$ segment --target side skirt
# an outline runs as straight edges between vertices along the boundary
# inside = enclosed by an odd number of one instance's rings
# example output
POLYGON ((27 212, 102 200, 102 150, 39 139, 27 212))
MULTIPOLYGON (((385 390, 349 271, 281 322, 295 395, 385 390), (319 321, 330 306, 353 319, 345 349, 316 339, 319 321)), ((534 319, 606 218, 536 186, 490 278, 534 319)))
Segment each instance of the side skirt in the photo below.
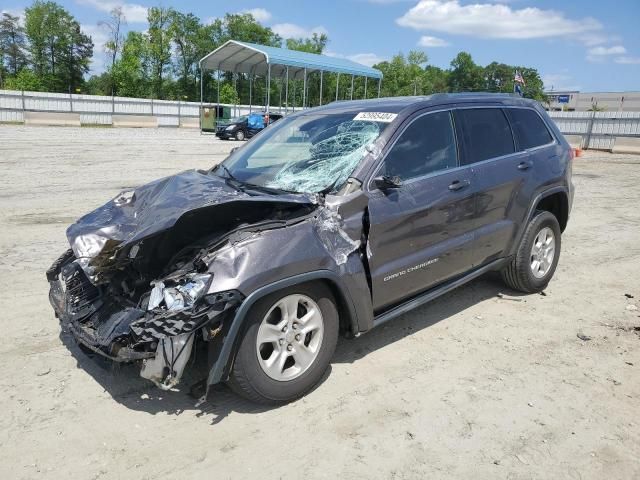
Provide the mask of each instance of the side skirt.
POLYGON ((373 325, 374 328, 429 302, 434 299, 490 271, 498 270, 510 260, 502 258, 494 261, 469 273, 466 275, 450 281, 410 299, 409 300, 386 311, 378 315, 374 318, 373 325))

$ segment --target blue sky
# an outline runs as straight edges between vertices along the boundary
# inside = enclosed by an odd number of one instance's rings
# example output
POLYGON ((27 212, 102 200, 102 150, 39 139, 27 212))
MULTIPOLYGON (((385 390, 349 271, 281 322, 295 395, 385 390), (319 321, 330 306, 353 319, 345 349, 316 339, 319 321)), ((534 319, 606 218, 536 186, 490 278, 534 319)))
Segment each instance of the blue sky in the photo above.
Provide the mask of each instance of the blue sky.
MULTIPOLYGON (((115 5, 122 5, 128 20, 128 29, 146 30, 145 8, 159 4, 195 14, 204 20, 220 17, 229 12, 251 11, 260 21, 285 37, 308 35, 314 31, 327 33, 330 39, 327 54, 347 57, 369 65, 398 53, 418 49, 426 52, 432 64, 445 68, 459 50, 469 51, 477 63, 484 65, 492 61, 533 66, 540 72, 547 88, 589 91, 611 91, 640 90, 640 0, 620 0, 606 2, 593 0, 558 1, 544 0, 319 0, 294 2, 290 0, 179 1, 61 0, 62 4, 77 18, 96 43, 96 61, 92 69, 96 72, 102 70, 105 33, 97 24, 115 5)), ((0 10, 19 13, 32 2, 20 0, 3 0, 0 10)))

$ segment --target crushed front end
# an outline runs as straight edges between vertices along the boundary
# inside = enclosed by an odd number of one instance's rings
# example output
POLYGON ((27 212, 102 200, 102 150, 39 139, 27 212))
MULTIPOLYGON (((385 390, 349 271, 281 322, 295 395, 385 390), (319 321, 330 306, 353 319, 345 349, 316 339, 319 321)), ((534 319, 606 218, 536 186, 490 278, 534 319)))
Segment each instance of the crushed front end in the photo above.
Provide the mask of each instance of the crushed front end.
POLYGON ((180 273, 155 282, 150 290, 140 294, 130 287, 124 279, 117 285, 111 283, 100 285, 92 284, 71 250, 67 250, 51 267, 47 272, 50 288, 49 298, 56 315, 60 319, 63 329, 69 332, 82 347, 117 362, 129 362, 142 361, 141 376, 150 380, 163 389, 171 389, 179 382, 196 342, 209 341, 220 331, 224 321, 242 301, 242 295, 235 291, 211 294, 206 294, 212 275, 205 273, 180 273))
MULTIPOLYGON (((280 196, 240 191, 221 178, 202 171, 187 171, 122 193, 106 204, 81 218, 66 230, 71 248, 57 259, 47 272, 50 289, 50 302, 65 331, 69 332, 82 347, 117 362, 142 362, 141 375, 165 390, 177 385, 194 348, 201 342, 209 342, 208 348, 217 344, 216 336, 224 333, 225 320, 232 316, 244 297, 235 286, 224 288, 224 283, 236 274, 235 244, 259 235, 260 231, 281 228, 314 210, 312 199, 302 196, 280 196), (218 255, 225 255, 230 266, 216 259, 218 255), (220 263, 225 270, 215 273, 215 265, 220 263)), ((209 352, 207 356, 215 360, 215 352, 209 352)))

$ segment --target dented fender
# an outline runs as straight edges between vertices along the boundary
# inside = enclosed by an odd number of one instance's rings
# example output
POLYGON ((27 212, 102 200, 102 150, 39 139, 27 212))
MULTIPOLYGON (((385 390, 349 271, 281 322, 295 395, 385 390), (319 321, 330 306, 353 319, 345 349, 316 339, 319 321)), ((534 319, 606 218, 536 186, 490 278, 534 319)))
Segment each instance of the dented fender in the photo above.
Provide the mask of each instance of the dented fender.
POLYGON ((367 311, 357 311, 357 302, 352 295, 348 284, 335 272, 328 270, 317 270, 296 275, 265 285, 253 291, 242 303, 236 311, 216 361, 210 369, 207 380, 207 386, 212 385, 227 379, 247 321, 247 315, 251 308, 257 301, 265 296, 288 287, 311 281, 326 281, 336 286, 341 295, 349 314, 349 322, 354 333, 360 332, 360 325, 372 323, 372 318, 368 318, 367 311))

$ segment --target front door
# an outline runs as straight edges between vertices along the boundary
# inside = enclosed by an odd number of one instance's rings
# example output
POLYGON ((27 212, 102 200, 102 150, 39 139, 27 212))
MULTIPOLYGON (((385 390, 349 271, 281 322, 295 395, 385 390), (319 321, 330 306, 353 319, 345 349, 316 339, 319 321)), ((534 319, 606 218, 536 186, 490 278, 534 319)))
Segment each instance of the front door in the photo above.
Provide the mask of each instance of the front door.
POLYGON ((448 110, 420 115, 413 119, 399 136, 385 157, 380 169, 374 176, 400 177, 401 185, 396 188, 377 188, 371 182, 369 194, 369 229, 367 253, 371 278, 374 310, 379 311, 464 272, 470 267, 475 205, 474 189, 471 168, 458 165, 458 152, 451 114, 448 110))

